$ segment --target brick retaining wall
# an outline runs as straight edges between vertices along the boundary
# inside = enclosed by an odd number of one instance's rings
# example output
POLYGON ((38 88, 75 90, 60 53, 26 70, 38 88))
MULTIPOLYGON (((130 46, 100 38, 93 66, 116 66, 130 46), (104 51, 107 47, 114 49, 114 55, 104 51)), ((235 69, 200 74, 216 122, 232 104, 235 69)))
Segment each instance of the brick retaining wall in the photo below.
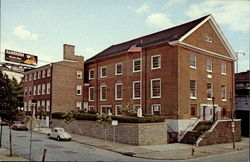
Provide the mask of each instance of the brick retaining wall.
MULTIPOLYGON (((160 123, 142 123, 138 124, 134 123, 118 123, 118 126, 115 127, 115 140, 118 142, 135 145, 147 145, 162 144, 166 144, 167 142, 167 131, 166 126, 164 122, 160 123)), ((61 127, 65 128, 68 132, 92 137, 104 139, 104 129, 101 128, 95 121, 81 120, 75 120, 68 124, 66 124, 63 120, 53 119, 53 121, 51 127, 61 127)), ((107 130, 107 140, 113 140, 113 127, 112 127, 108 129, 107 130)))
MULTIPOLYGON (((199 138, 197 142, 197 145, 200 146, 216 144, 227 143, 232 142, 232 127, 231 125, 232 121, 230 120, 219 120, 217 124, 214 126, 213 124, 212 128, 208 131, 206 133, 203 138, 199 138)), ((235 123, 235 141, 237 142, 241 140, 241 120, 238 119, 234 121, 235 123)))

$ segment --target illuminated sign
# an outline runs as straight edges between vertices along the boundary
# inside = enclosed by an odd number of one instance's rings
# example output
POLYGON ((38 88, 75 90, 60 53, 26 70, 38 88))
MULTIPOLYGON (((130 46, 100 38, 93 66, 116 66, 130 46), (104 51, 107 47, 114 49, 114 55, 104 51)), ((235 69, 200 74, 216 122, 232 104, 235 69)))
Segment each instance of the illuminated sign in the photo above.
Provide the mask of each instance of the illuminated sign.
POLYGON ((11 50, 5 49, 5 60, 8 61, 20 63, 29 65, 33 65, 36 66, 38 61, 38 57, 33 55, 24 53, 11 50))

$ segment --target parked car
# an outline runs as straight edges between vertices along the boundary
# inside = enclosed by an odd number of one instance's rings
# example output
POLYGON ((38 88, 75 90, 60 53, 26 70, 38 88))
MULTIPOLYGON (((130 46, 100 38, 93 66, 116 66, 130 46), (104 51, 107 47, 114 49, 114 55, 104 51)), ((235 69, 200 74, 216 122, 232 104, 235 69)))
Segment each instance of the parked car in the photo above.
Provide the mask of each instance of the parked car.
POLYGON ((71 139, 71 135, 64 130, 64 128, 56 127, 52 129, 51 130, 48 134, 47 134, 49 138, 53 138, 58 140, 58 141, 62 140, 66 140, 70 141, 71 139))
POLYGON ((11 127, 12 129, 17 130, 23 130, 28 131, 28 129, 26 125, 25 126, 24 122, 20 121, 14 121, 14 122, 11 127))
POLYGON ((5 121, 0 120, 0 125, 5 126, 7 126, 9 124, 5 121))

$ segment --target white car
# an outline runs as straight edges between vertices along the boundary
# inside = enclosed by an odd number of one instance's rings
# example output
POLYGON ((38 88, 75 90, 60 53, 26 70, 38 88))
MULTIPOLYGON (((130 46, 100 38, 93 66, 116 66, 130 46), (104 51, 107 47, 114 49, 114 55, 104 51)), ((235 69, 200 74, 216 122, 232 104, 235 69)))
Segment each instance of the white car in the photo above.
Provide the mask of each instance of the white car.
POLYGON ((54 127, 56 128, 51 129, 51 131, 47 134, 49 138, 53 138, 58 140, 58 141, 62 140, 66 140, 70 141, 71 139, 71 135, 65 131, 63 130, 65 129, 58 127, 54 127))

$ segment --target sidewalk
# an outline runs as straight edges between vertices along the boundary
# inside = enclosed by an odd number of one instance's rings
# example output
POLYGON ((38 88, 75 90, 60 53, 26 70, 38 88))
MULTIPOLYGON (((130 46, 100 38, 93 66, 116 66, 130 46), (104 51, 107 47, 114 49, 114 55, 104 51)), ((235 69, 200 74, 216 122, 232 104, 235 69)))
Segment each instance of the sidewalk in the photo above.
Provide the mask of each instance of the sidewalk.
POLYGON ((1 149, 0 147, 0 161, 28 161, 28 160, 24 158, 13 153, 12 157, 9 156, 9 150, 6 149, 2 147, 1 149))
MULTIPOLYGON (((241 141, 236 143, 236 148, 234 151, 232 143, 221 144, 205 146, 200 147, 196 147, 192 145, 178 143, 170 144, 159 145, 137 146, 119 143, 117 142, 113 143, 112 141, 106 141, 106 146, 104 140, 75 134, 71 134, 72 138, 72 141, 104 149, 130 156, 145 158, 149 159, 170 160, 181 160, 200 157, 204 156, 208 156, 218 154, 236 151, 245 149, 249 149, 249 138, 242 138, 241 141), (194 156, 191 155, 191 151, 192 147, 195 147, 195 151, 194 156)), ((50 130, 47 128, 43 128, 40 130, 35 130, 38 132, 47 134, 50 130)))

